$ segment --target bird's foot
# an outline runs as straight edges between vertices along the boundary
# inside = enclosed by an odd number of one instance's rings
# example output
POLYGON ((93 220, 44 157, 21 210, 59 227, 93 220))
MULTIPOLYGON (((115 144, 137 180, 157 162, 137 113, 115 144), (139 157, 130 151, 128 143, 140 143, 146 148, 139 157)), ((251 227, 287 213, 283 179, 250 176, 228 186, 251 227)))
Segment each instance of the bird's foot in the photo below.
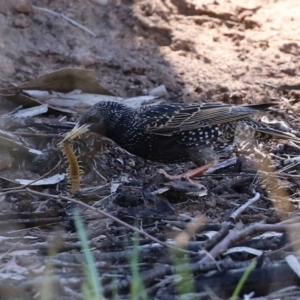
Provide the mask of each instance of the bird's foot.
POLYGON ((178 175, 171 175, 167 173, 164 169, 160 169, 158 172, 163 175, 168 179, 171 181, 177 180, 181 180, 183 178, 189 181, 190 183, 198 185, 192 180, 191 179, 191 178, 196 177, 202 175, 210 168, 215 166, 215 163, 210 163, 205 165, 188 171, 182 174, 178 175))

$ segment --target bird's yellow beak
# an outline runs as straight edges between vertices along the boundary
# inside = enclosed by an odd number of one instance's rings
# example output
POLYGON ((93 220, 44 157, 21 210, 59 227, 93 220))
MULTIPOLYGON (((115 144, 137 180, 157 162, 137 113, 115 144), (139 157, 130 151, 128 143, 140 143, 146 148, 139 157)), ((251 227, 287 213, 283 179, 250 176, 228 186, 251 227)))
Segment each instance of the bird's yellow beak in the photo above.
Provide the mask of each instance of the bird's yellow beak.
POLYGON ((69 132, 66 135, 62 141, 63 142, 67 141, 68 140, 72 140, 85 133, 89 131, 90 124, 84 124, 80 126, 78 125, 80 124, 76 124, 74 128, 69 132))

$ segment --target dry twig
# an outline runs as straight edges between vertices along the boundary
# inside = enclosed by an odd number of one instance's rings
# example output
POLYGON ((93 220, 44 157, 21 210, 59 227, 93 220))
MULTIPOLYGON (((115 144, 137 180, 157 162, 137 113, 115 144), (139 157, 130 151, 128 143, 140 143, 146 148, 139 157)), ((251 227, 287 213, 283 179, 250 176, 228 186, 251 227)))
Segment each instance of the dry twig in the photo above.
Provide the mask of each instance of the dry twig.
POLYGON ((145 237, 151 239, 151 240, 164 246, 174 250, 189 254, 194 254, 194 252, 188 251, 178 247, 165 243, 150 235, 144 231, 133 226, 121 220, 106 212, 102 210, 89 205, 79 200, 78 200, 68 197, 60 195, 53 195, 46 193, 35 191, 29 188, 24 188, 26 189, 11 190, 4 192, 0 193, 0 197, 8 194, 17 193, 27 193, 35 195, 42 197, 51 198, 58 200, 70 201, 71 202, 92 210, 112 220, 125 227, 130 229, 135 232, 136 232, 145 237))

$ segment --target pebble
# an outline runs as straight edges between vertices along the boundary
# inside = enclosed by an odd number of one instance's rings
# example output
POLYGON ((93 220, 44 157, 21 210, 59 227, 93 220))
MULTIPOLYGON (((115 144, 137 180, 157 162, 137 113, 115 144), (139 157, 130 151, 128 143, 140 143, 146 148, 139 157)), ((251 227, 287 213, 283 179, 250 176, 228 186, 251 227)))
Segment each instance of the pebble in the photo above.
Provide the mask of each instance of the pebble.
POLYGON ((14 27, 19 28, 25 28, 30 27, 32 23, 31 19, 24 14, 19 14, 14 20, 13 25, 14 27))
POLYGON ((91 0, 92 3, 104 6, 108 4, 108 0, 91 0))
POLYGON ((27 14, 31 12, 32 11, 32 7, 30 1, 28 0, 15 0, 14 3, 14 8, 18 13, 27 14))
POLYGON ((134 168, 135 166, 135 161, 133 159, 129 159, 127 163, 131 168, 134 168))

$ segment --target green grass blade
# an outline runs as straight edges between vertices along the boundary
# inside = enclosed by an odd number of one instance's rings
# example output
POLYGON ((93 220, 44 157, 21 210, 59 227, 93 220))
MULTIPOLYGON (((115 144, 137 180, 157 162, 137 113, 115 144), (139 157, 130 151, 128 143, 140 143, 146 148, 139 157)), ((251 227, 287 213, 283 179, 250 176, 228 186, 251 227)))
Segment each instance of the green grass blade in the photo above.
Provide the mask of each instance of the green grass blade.
POLYGON ((84 257, 84 260, 86 264, 84 267, 84 272, 86 275, 87 282, 90 289, 90 293, 87 292, 87 288, 86 284, 83 288, 83 291, 85 295, 90 294, 94 295, 93 296, 93 297, 86 300, 92 300, 92 299, 96 300, 103 299, 103 297, 99 280, 99 275, 95 266, 94 258, 89 248, 89 244, 87 238, 84 228, 83 224, 79 216, 77 211, 74 212, 74 217, 76 229, 81 243, 84 257))
POLYGON ((132 276, 132 280, 130 288, 130 298, 131 300, 142 299, 146 300, 148 299, 145 287, 139 275, 138 265, 139 255, 139 235, 135 233, 134 238, 135 236, 132 253, 129 258, 130 263, 130 267, 132 276))
POLYGON ((257 261, 256 259, 253 259, 245 271, 239 282, 234 291, 232 295, 231 300, 236 300, 242 289, 249 275, 254 268, 255 268, 257 261))

